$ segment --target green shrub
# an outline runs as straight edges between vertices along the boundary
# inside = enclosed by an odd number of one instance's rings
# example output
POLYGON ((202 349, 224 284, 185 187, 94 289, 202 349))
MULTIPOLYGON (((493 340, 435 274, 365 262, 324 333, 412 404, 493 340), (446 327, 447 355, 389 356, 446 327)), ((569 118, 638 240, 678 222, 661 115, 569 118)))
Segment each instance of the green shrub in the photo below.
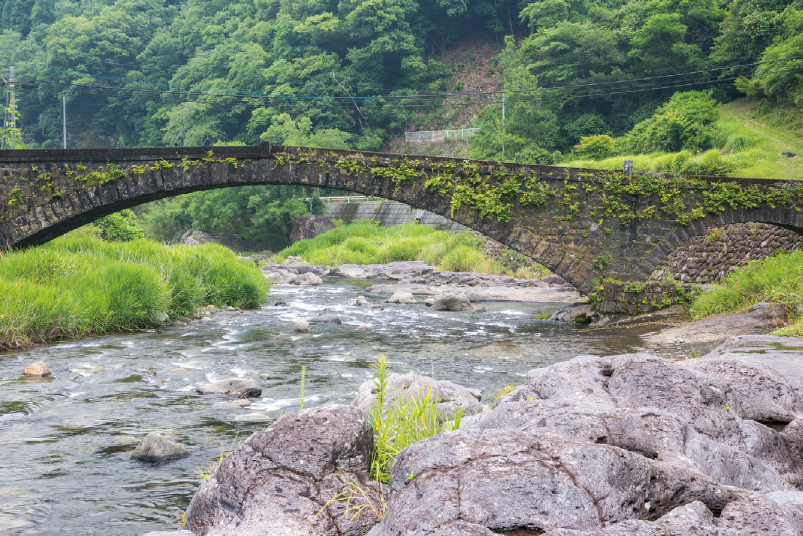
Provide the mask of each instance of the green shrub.
POLYGON ((649 118, 637 124, 627 136, 629 151, 644 153, 657 151, 676 152, 682 149, 703 150, 719 146, 723 135, 717 125, 719 118, 719 112, 710 92, 691 91, 676 93, 649 118))
POLYGON ((139 226, 136 216, 133 211, 126 209, 119 212, 108 215, 98 220, 93 224, 101 230, 101 237, 106 240, 113 241, 130 241, 144 237, 144 230, 139 226))
POLYGON ((578 156, 582 158, 588 158, 598 160, 610 157, 617 153, 617 148, 614 139, 607 135, 593 135, 595 136, 581 137, 579 144, 574 146, 575 151, 578 156))

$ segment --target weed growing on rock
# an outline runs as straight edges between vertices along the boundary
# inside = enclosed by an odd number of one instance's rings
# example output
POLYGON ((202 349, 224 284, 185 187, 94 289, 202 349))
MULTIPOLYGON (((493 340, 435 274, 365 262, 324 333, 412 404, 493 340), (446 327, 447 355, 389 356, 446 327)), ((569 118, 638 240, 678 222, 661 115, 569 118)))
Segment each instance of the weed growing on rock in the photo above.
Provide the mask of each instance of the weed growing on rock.
MULTIPOLYGON (((204 481, 208 481, 217 469, 228 456, 241 444, 237 442, 239 434, 238 434, 227 448, 225 444, 221 446, 221 451, 219 456, 208 461, 204 465, 196 467, 195 472, 199 479, 204 481)), ((184 522, 186 525, 186 520, 184 517, 184 522)))
POLYGON ((400 396, 385 410, 384 406, 387 393, 387 385, 389 373, 385 356, 381 356, 374 368, 374 382, 377 401, 371 411, 371 422, 374 433, 374 450, 370 473, 372 479, 384 483, 389 483, 391 465, 399 452, 407 446, 440 433, 459 429, 463 415, 462 408, 458 408, 452 419, 442 419, 437 408, 438 399, 432 395, 431 389, 422 392, 410 393, 400 396))

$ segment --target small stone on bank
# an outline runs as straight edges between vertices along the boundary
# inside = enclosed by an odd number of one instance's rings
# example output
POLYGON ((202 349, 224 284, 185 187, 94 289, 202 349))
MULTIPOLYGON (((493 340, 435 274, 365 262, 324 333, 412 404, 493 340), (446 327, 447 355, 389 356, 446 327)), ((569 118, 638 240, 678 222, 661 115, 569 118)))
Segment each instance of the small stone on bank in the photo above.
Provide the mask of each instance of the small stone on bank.
POLYGON ((235 422, 266 422, 271 420, 271 418, 264 414, 256 412, 236 416, 233 420, 235 422))
POLYGON ((190 453, 185 447, 155 432, 151 432, 142 440, 132 454, 130 459, 149 462, 156 462, 188 456, 190 453))
POLYGON ((295 331, 301 333, 306 333, 310 332, 310 328, 309 324, 306 320, 300 319, 296 320, 294 328, 295 331))
POLYGON ((24 375, 34 377, 42 377, 51 375, 51 371, 45 363, 41 361, 35 362, 27 366, 24 370, 24 375))

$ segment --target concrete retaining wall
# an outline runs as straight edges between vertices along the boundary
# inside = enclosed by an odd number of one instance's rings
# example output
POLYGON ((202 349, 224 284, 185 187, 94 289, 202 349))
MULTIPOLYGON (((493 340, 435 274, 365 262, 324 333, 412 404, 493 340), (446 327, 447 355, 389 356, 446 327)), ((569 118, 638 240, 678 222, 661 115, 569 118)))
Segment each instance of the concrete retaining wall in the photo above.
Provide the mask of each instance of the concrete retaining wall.
POLYGON ((327 211, 325 215, 331 219, 343 220, 345 224, 364 219, 377 220, 384 227, 394 226, 416 220, 421 224, 450 232, 457 232, 467 228, 462 225, 428 211, 414 208, 402 203, 393 201, 378 201, 376 202, 342 203, 331 203, 327 205, 327 211))

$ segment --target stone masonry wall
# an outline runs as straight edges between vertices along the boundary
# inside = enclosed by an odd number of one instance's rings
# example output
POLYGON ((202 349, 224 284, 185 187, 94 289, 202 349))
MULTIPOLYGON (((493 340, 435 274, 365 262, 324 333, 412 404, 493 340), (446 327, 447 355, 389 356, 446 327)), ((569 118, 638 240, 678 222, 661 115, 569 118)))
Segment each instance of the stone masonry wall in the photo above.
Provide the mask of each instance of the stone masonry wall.
POLYGON ((594 292, 589 295, 593 308, 603 314, 625 314, 634 315, 646 313, 679 303, 687 303, 700 288, 692 285, 653 281, 644 283, 625 283, 613 281, 603 281, 594 292))
POLYGON ((709 283, 721 280, 730 271, 738 267, 746 265, 751 260, 762 259, 780 252, 803 248, 803 237, 793 231, 773 225, 760 223, 730 225, 715 229, 707 235, 697 236, 670 254, 652 275, 652 279, 666 279, 671 278, 679 282, 701 284, 709 283))

